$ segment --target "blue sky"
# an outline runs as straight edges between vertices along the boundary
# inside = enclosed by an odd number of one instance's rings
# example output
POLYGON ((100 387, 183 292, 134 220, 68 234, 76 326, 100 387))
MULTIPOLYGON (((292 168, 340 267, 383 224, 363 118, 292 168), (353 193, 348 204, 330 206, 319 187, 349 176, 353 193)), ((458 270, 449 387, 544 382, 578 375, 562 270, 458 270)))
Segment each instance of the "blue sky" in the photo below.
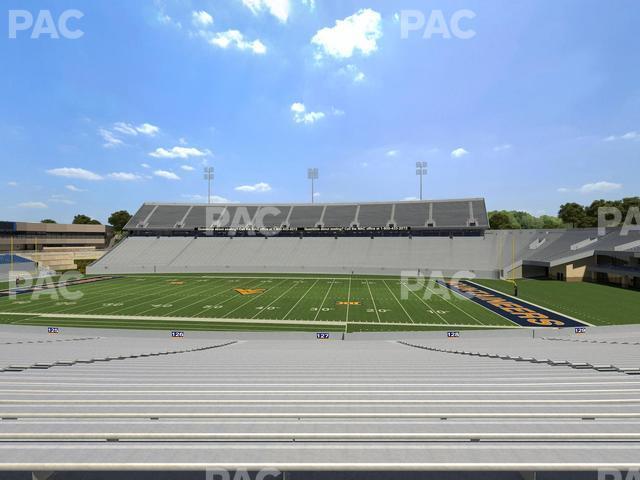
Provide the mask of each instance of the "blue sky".
POLYGON ((556 213, 560 203, 640 194, 640 64, 638 60, 640 7, 634 0, 610 2, 583 0, 543 1, 481 0, 416 1, 336 0, 92 0, 31 1, 5 0, 0 11, 0 140, 2 165, 0 219, 35 221, 49 217, 64 223, 80 212, 105 221, 112 210, 136 210, 143 201, 205 201, 204 164, 215 167, 215 200, 256 203, 309 201, 306 167, 319 167, 318 202, 402 200, 418 196, 415 161, 428 161, 425 198, 486 197, 489 209, 525 209, 535 214, 556 213), (50 34, 25 29, 9 39, 9 10, 28 8, 35 21, 43 9, 55 20, 71 8, 84 15, 68 21, 68 29, 85 33, 78 39, 52 38, 50 34), (403 24, 417 10, 427 23, 444 19, 450 34, 456 11, 473 12, 459 21, 460 30, 476 33, 470 38, 444 37, 442 28, 425 37, 425 27, 402 34, 403 24))

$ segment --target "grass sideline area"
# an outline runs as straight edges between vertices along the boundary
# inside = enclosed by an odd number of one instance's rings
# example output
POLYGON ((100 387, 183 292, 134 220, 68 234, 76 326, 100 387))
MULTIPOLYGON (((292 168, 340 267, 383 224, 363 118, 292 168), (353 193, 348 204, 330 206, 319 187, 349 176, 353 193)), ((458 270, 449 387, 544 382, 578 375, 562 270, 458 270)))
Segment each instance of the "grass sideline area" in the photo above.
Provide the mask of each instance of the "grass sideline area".
MULTIPOLYGON (((519 293, 519 298, 599 326, 640 323, 640 292, 611 286, 584 282, 566 282, 551 280, 541 280, 525 279, 517 281, 519 293)), ((473 280, 477 283, 507 294, 513 295, 514 286, 509 282, 498 280, 473 280)))
POLYGON ((188 275, 129 275, 99 282, 69 287, 70 293, 81 293, 83 297, 76 299, 56 298, 55 290, 33 295, 19 295, 14 299, 0 298, 0 322, 17 324, 149 329, 214 330, 376 331, 508 328, 515 325, 466 299, 434 284, 415 292, 408 293, 408 298, 402 299, 402 285, 399 277, 296 275, 239 275, 192 274, 188 275))
MULTIPOLYGON (((514 323, 434 283, 428 284, 402 298, 403 286, 399 277, 332 275, 286 275, 165 274, 161 275, 128 275, 108 280, 69 287, 69 292, 82 294, 81 299, 56 298, 57 292, 52 290, 33 295, 17 295, 16 299, 0 298, 0 323, 29 325, 169 330, 303 331, 357 332, 362 331, 409 331, 519 328, 514 323)), ((520 298, 596 325, 605 325, 637 322, 639 293, 595 284, 525 280, 519 282, 520 298)), ((478 283, 508 294, 513 294, 513 286, 507 282, 481 279, 478 283)))

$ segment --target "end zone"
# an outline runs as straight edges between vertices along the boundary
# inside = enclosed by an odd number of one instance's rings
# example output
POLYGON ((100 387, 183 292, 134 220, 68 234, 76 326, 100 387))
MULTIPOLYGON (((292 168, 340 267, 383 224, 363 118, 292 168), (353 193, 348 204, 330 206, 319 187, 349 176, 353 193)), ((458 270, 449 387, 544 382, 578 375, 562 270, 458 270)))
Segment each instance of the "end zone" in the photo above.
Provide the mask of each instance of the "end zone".
POLYGON ((469 281, 438 281, 438 283, 506 319, 522 327, 571 327, 590 326, 590 324, 528 302, 519 299, 469 281))

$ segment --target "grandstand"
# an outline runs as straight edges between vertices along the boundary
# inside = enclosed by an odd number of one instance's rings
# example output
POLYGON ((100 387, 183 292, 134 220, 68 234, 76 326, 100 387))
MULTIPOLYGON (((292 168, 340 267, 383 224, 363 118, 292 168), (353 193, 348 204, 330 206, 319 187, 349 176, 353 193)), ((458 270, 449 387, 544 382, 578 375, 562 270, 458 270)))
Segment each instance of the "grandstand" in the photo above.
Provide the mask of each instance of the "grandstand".
POLYGON ((318 229, 341 230, 390 228, 419 230, 423 234, 467 234, 489 228, 488 218, 484 199, 473 198, 457 200, 346 204, 292 204, 254 205, 222 204, 210 205, 146 203, 134 214, 125 229, 133 233, 182 232, 207 231, 220 230, 224 233, 230 229, 246 229, 253 230, 276 228, 284 232, 306 230, 307 235, 318 229))
POLYGON ((286 479, 337 478, 334 472, 321 477, 322 471, 351 471, 350 478, 378 478, 367 471, 390 472, 388 478, 401 478, 413 471, 441 472, 419 478, 498 478, 509 480, 537 477, 547 479, 594 478, 596 469, 636 469, 640 402, 637 397, 640 332, 636 326, 593 329, 581 336, 565 331, 551 331, 532 337, 530 330, 502 332, 468 332, 453 340, 442 333, 416 334, 349 335, 346 341, 320 340, 309 334, 189 333, 182 339, 171 338, 166 332, 150 334, 78 330, 49 335, 37 328, 0 327, 0 383, 4 392, 0 408, 0 470, 35 472, 33 478, 43 479, 55 472, 87 472, 139 472, 117 478, 140 478, 142 471, 164 471, 164 478, 200 478, 183 476, 169 477, 167 472, 272 468, 286 473, 286 479))
POLYGON ((210 205, 145 203, 125 227, 129 237, 101 260, 89 267, 88 272, 95 274, 160 273, 298 273, 396 275, 409 271, 437 272, 449 277, 463 271, 477 278, 548 278, 612 283, 631 288, 640 288, 640 232, 632 231, 624 235, 620 229, 608 229, 603 236, 597 229, 490 231, 484 199, 474 199, 350 204, 240 205, 210 205))

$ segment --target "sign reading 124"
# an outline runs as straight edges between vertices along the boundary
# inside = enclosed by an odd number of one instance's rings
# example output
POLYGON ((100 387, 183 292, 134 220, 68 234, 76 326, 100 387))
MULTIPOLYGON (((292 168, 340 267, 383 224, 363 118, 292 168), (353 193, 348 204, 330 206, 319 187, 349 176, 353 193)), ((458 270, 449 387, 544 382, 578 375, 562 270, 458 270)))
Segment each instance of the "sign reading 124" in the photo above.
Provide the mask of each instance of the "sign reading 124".
POLYGON ((459 338, 460 336, 460 332, 458 331, 448 331, 447 333, 447 337, 450 338, 459 338))

